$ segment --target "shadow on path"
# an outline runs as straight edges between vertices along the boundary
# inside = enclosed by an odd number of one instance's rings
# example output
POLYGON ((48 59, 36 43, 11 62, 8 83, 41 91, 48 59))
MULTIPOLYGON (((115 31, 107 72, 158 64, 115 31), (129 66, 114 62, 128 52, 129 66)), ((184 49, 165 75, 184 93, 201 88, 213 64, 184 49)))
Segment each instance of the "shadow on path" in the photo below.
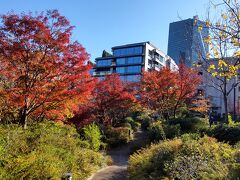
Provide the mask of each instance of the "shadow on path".
POLYGON ((90 177, 88 180, 124 180, 128 179, 127 176, 127 171, 128 159, 133 148, 134 149, 136 147, 140 147, 146 143, 146 133, 140 130, 134 134, 134 139, 130 142, 126 144, 122 145, 107 152, 108 155, 111 156, 111 157, 113 161, 113 165, 105 167, 90 177))

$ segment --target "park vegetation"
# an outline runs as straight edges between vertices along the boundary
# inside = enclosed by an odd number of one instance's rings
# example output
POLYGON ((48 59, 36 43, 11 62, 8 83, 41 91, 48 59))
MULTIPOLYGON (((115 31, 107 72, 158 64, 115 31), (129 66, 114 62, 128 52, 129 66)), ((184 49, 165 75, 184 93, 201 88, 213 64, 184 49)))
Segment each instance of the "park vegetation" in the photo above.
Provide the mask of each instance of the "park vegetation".
MULTIPOLYGON (((148 144, 142 144, 143 148, 135 152, 130 156, 128 170, 130 179, 236 179, 240 177, 240 153, 239 149, 240 139, 240 123, 228 117, 227 122, 219 120, 218 124, 210 126, 208 119, 209 101, 196 91, 201 82, 201 78, 196 69, 179 65, 178 70, 172 71, 167 68, 163 68, 159 71, 144 72, 139 83, 128 83, 121 81, 117 74, 107 75, 103 81, 93 77, 88 73, 91 68, 88 54, 79 42, 72 42, 71 36, 73 28, 65 17, 61 16, 58 11, 54 10, 36 14, 8 14, 1 16, 0 35, 0 179, 60 179, 67 173, 71 173, 75 179, 85 179, 100 168, 112 162, 105 154, 105 150, 127 143, 134 137, 134 132, 140 130, 145 131, 148 144)), ((239 45, 239 33, 237 39, 231 30, 233 46, 239 45)), ((234 73, 222 74, 220 75, 227 80, 229 76, 233 76, 239 66, 234 66, 234 73)), ((208 71, 214 77, 219 75, 211 65, 208 71)), ((238 2, 225 2, 229 9, 238 2)), ((239 6, 235 6, 238 16, 232 19, 229 23, 239 17, 239 6)), ((225 61, 221 60, 221 67, 225 71, 225 61)), ((225 21, 231 16, 222 16, 225 21)), ((238 50, 233 53, 238 58, 238 50)), ((217 39, 208 39, 209 42, 217 39)), ((218 25, 218 31, 222 30, 218 25)), ((230 15, 234 15, 235 10, 230 15)))

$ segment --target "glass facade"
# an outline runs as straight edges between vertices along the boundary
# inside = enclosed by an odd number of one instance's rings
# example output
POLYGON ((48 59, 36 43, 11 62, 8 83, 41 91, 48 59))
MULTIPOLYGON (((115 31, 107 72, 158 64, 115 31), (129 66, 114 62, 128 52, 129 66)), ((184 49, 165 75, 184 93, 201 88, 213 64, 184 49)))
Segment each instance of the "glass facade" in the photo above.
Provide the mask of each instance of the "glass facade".
POLYGON ((136 82, 140 81, 140 76, 138 75, 130 75, 126 76, 126 81, 132 82, 136 82))
POLYGON ((120 74, 124 74, 125 72, 125 67, 117 67, 116 69, 116 73, 120 74))
POLYGON ((125 67, 117 67, 116 69, 116 73, 123 74, 139 73, 141 73, 141 66, 129 66, 125 67))
POLYGON ((120 78, 122 81, 133 82, 139 82, 140 80, 140 75, 127 75, 123 76, 120 76, 120 78))
POLYGON ((127 67, 126 68, 126 73, 141 73, 141 66, 129 66, 127 67))
POLYGON ((160 54, 159 59, 159 61, 163 63, 164 59, 160 54))
POLYGON ((191 67, 197 60, 198 62, 198 55, 199 53, 203 55, 204 55, 208 52, 208 48, 205 43, 204 45, 203 39, 207 37, 210 31, 206 28, 203 28, 202 32, 197 30, 197 26, 202 24, 204 22, 197 20, 197 25, 194 25, 194 19, 185 19, 187 20, 177 21, 179 22, 170 23, 169 29, 168 48, 168 53, 167 53, 177 64, 182 63, 183 63, 189 67, 191 67))
POLYGON ((141 64, 142 62, 142 57, 140 56, 136 56, 138 57, 134 57, 122 58, 117 58, 116 61, 117 66, 118 65, 133 64, 141 64))
POLYGON ((113 56, 108 58, 97 58, 96 61, 95 76, 104 76, 103 73, 107 69, 109 69, 109 74, 111 73, 115 73, 120 75, 121 80, 125 81, 134 82, 139 81, 140 79, 140 75, 142 71, 143 61, 143 54, 144 44, 142 44, 138 43, 138 44, 131 46, 121 46, 114 48, 112 48, 113 52, 113 56))
POLYGON ((108 66, 110 66, 112 62, 112 59, 106 59, 104 60, 97 60, 97 64, 95 64, 99 67, 108 66))
POLYGON ((122 65, 126 64, 126 58, 117 58, 116 61, 117 66, 118 65, 122 65))
POLYGON ((117 57, 118 56, 134 55, 138 55, 142 54, 143 50, 142 46, 137 46, 139 47, 133 47, 118 49, 114 49, 113 51, 113 55, 117 57))
POLYGON ((141 64, 142 62, 142 57, 138 56, 139 57, 131 57, 127 59, 127 64, 141 64))

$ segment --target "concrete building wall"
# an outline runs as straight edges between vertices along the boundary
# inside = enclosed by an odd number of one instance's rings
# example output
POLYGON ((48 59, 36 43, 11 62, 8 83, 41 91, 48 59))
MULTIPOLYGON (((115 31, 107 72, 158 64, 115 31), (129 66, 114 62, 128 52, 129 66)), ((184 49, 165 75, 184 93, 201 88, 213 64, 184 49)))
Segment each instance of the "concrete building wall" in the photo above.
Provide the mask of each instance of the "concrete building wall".
MULTIPOLYGON (((202 78, 203 82, 201 86, 200 85, 200 89, 203 89, 205 97, 209 99, 211 104, 211 109, 216 112, 220 114, 224 114, 225 110, 223 93, 220 91, 222 82, 208 73, 206 70, 206 67, 204 67, 205 70, 202 70, 202 78)), ((240 79, 238 74, 238 76, 234 77, 227 81, 227 92, 230 91, 229 95, 228 96, 228 112, 233 114, 234 112, 234 105, 235 107, 235 113, 240 116, 240 84, 238 84, 240 79), (235 88, 232 87, 236 86, 235 87, 235 88)), ((215 64, 218 62, 217 61, 213 59, 208 61, 211 63, 215 64)), ((232 60, 233 64, 237 60, 232 60)))

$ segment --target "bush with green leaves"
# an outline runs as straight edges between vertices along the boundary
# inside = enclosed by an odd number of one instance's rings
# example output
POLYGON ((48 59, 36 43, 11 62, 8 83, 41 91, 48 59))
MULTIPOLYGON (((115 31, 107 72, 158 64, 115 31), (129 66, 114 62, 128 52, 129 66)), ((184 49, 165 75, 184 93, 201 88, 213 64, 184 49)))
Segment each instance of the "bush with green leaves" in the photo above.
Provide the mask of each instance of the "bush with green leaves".
POLYGON ((128 168, 129 175, 130 179, 135 180, 139 180, 139 179, 143 180, 154 179, 161 179, 166 176, 168 175, 168 173, 165 169, 165 163, 171 161, 179 150, 181 148, 182 142, 179 138, 174 140, 167 140, 158 144, 152 144, 150 147, 142 149, 139 151, 130 156, 128 168))
POLYGON ((207 130, 207 134, 210 136, 214 137, 220 141, 230 143, 228 144, 232 144, 232 145, 237 143, 240 142, 240 123, 235 123, 230 125, 226 124, 221 124, 213 126, 207 130))
POLYGON ((112 147, 117 146, 121 144, 124 144, 128 142, 132 139, 132 132, 130 128, 124 127, 110 127, 110 126, 108 127, 104 130, 106 142, 108 145, 112 147))
POLYGON ((193 179, 235 179, 240 178, 238 173, 236 172, 240 171, 239 165, 240 165, 237 161, 239 150, 234 148, 227 144, 217 142, 216 139, 208 137, 198 138, 198 137, 189 135, 188 137, 180 138, 171 140, 167 140, 160 143, 151 145, 149 148, 145 148, 130 156, 129 163, 128 172, 129 170, 130 179, 139 179, 143 180, 152 179, 162 179, 166 178, 171 179, 184 179, 188 180, 193 179))
POLYGON ((90 147, 89 142, 81 140, 75 128, 51 122, 46 122, 30 126, 25 131, 23 128, 16 125, 0 125, 0 179, 60 179, 64 173, 71 172, 75 179, 85 179, 92 173, 104 165, 105 159, 103 155, 88 148, 90 147))
POLYGON ((141 129, 143 130, 147 130, 147 129, 150 125, 153 120, 148 113, 144 113, 140 114, 140 115, 136 117, 136 121, 140 123, 141 123, 141 129))
POLYGON ((209 127, 208 120, 204 118, 194 117, 186 117, 182 118, 183 117, 169 120, 169 125, 180 125, 181 131, 183 134, 186 133, 195 133, 203 131, 209 127))
POLYGON ((126 117, 125 120, 126 123, 130 124, 132 130, 137 131, 137 129, 141 126, 139 125, 141 124, 136 121, 131 117, 126 117))
POLYGON ((179 124, 173 125, 169 125, 168 122, 161 120, 157 120, 155 121, 150 123, 150 124, 147 130, 148 132, 149 137, 150 141, 155 142, 160 141, 158 140, 163 140, 167 138, 168 139, 172 139, 181 135, 181 128, 179 124))
POLYGON ((181 131, 181 127, 179 124, 171 125, 167 124, 169 123, 164 123, 163 126, 166 138, 170 139, 180 136, 182 132, 181 131))
POLYGON ((95 150, 93 151, 97 151, 99 150, 101 145, 102 145, 101 138, 102 137, 101 132, 98 126, 94 123, 88 125, 83 128, 83 136, 86 141, 90 144, 90 149, 95 150))
POLYGON ((164 131, 163 126, 161 121, 157 121, 152 123, 151 123, 149 127, 148 126, 148 131, 149 139, 152 141, 157 141, 166 139, 166 136, 164 131))

